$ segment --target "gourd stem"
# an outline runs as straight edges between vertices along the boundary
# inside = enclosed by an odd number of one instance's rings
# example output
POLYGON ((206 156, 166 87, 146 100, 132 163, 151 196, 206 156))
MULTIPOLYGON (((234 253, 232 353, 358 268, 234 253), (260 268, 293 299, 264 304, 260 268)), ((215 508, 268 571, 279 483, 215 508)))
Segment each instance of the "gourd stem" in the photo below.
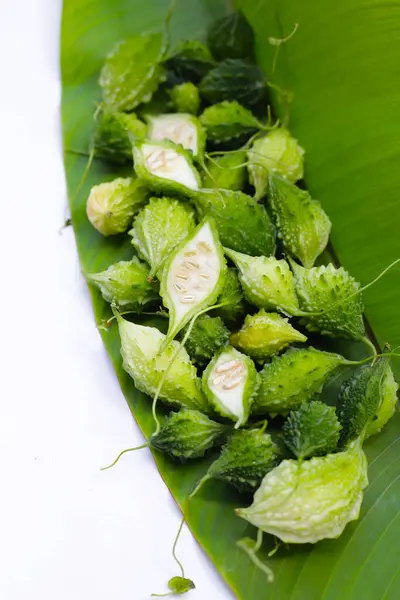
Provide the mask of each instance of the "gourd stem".
POLYGON ((149 447, 149 443, 147 443, 140 446, 132 448, 128 448, 122 451, 117 457, 114 461, 114 462, 107 466, 101 468, 100 470, 103 471, 111 468, 116 465, 116 464, 124 454, 130 452, 142 449, 147 448, 149 447))
POLYGON ((343 360, 342 364, 350 366, 356 366, 365 364, 369 362, 370 361, 374 361, 378 358, 383 357, 400 357, 399 353, 392 352, 389 352, 385 353, 380 353, 378 354, 376 353, 372 356, 367 357, 358 361, 354 361, 345 359, 343 360))
POLYGON ((201 478, 199 482, 196 485, 194 489, 190 494, 188 497, 189 500, 193 498, 204 484, 209 480, 211 479, 211 477, 207 472, 206 475, 201 478))
POLYGON ((371 340, 366 336, 364 336, 361 340, 367 347, 371 349, 373 354, 372 358, 375 359, 377 356, 377 350, 375 346, 371 340))
POLYGON ((95 154, 95 149, 96 148, 92 147, 89 154, 87 163, 86 165, 80 181, 74 193, 72 198, 71 203, 73 203, 84 184, 86 180, 93 161, 95 154))
POLYGON ((258 558, 256 553, 260 549, 262 542, 263 532, 259 528, 257 536, 257 540, 251 548, 249 545, 250 540, 246 539, 240 540, 237 542, 237 546, 245 552, 256 567, 260 568, 266 575, 269 582, 272 583, 274 580, 274 575, 272 570, 258 558))
POLYGON ((185 575, 183 566, 176 554, 176 547, 183 528, 185 521, 185 516, 184 513, 176 536, 174 542, 172 550, 172 554, 174 559, 178 565, 181 571, 181 574, 182 578, 185 578, 185 575))

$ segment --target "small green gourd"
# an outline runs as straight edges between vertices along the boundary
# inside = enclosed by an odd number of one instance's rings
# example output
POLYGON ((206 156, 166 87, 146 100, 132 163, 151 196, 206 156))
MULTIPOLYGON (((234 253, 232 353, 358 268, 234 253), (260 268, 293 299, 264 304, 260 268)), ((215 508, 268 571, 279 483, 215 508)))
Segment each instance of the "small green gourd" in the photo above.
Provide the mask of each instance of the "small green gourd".
POLYGON ((231 344, 238 349, 244 352, 253 358, 262 361, 279 352, 292 343, 299 342, 305 342, 308 338, 292 327, 287 319, 276 313, 267 313, 263 308, 259 312, 254 315, 247 315, 243 325, 239 331, 231 335, 231 344))
POLYGON ((239 191, 207 189, 202 189, 193 196, 194 203, 201 217, 210 216, 215 220, 221 242, 225 246, 234 250, 251 255, 272 255, 275 251, 275 229, 264 207, 256 202, 253 198, 239 191))
POLYGON ((264 476, 280 462, 280 452, 270 435, 258 428, 235 430, 222 449, 220 456, 212 463, 206 474, 196 487, 191 497, 195 494, 204 483, 210 479, 216 479, 224 481, 234 486, 241 492, 252 492, 259 487, 264 476))
POLYGON ((113 264, 104 271, 87 275, 87 280, 98 288, 106 301, 114 304, 120 309, 136 312, 140 312, 145 305, 159 301, 158 288, 156 284, 149 281, 149 270, 148 266, 140 261, 137 257, 133 257, 130 261, 121 261, 113 264))
POLYGON ((240 281, 243 291, 245 297, 248 302, 259 308, 264 308, 270 310, 278 310, 286 314, 296 316, 300 311, 292 273, 287 262, 282 259, 279 260, 274 257, 258 256, 250 256, 225 248, 225 253, 234 263, 238 269, 240 281))
POLYGON ((244 164, 246 159, 245 152, 237 152, 239 153, 227 154, 220 156, 215 159, 206 161, 206 171, 203 177, 203 188, 216 189, 223 189, 236 191, 240 191, 245 187, 247 179, 247 171, 244 164))
POLYGON ((172 104, 176 111, 182 113, 189 113, 195 115, 199 112, 201 101, 199 91, 196 85, 189 81, 187 81, 180 84, 175 85, 169 92, 172 104))
POLYGON ((306 348, 291 348, 279 356, 275 356, 270 363, 265 364, 260 374, 261 382, 259 390, 252 407, 252 413, 263 415, 268 414, 287 414, 290 410, 294 410, 320 393, 323 387, 339 366, 344 363, 343 357, 338 354, 320 351, 312 347, 306 348))
POLYGON ((190 196, 201 188, 201 179, 199 174, 192 162, 192 155, 180 145, 179 146, 170 141, 161 141, 155 142, 137 140, 133 148, 134 166, 137 175, 149 188, 158 192, 190 196))
POLYGON ((169 311, 169 317, 168 340, 173 339, 176 335, 194 316, 215 303, 222 289, 226 270, 226 265, 222 247, 214 224, 211 219, 204 219, 189 237, 171 253, 162 272, 160 292, 164 305, 169 311))
MULTIPOLYGON (((265 127, 255 116, 251 111, 235 101, 226 101, 207 107, 200 117, 200 121, 207 133, 207 138, 211 141, 217 144, 226 143, 246 135, 250 135, 259 130, 265 129, 265 127)), ((242 163, 246 162, 246 155, 242 163)))
POLYGON ((299 299, 300 309, 305 313, 313 313, 305 317, 302 321, 308 330, 332 337, 342 337, 350 339, 361 340, 365 338, 365 328, 363 318, 363 303, 360 291, 360 284, 341 267, 336 269, 333 264, 305 269, 293 261, 289 260, 294 276, 296 291, 299 299))
POLYGON ((383 378, 381 384, 381 403, 377 413, 368 424, 365 433, 365 438, 375 435, 381 431, 382 429, 394 415, 398 401, 397 393, 399 386, 395 380, 392 370, 389 364, 388 364, 383 378))
POLYGON ((130 136, 137 138, 142 138, 146 137, 147 127, 134 113, 127 114, 116 112, 111 112, 103 109, 97 117, 96 122, 96 127, 93 142, 93 147, 95 156, 115 164, 132 164, 132 144, 130 136))
MULTIPOLYGON (((192 361, 200 366, 205 366, 219 349, 227 344, 231 334, 219 316, 210 317, 209 315, 205 314, 197 318, 185 343, 185 347, 192 361)), ((182 330, 183 337, 187 328, 182 330)))
POLYGON ((211 406, 219 415, 235 421, 235 429, 245 425, 249 415, 253 399, 259 385, 259 378, 253 361, 247 356, 239 352, 231 346, 227 346, 217 353, 204 372, 202 379, 203 390, 211 406))
POLYGON ((118 43, 107 57, 101 72, 99 83, 102 89, 104 103, 109 110, 116 111, 130 111, 143 102, 148 102, 160 84, 165 78, 164 70, 160 65, 165 49, 165 41, 163 33, 153 33, 133 36, 118 43))
POLYGON ((258 200, 264 197, 267 191, 268 185, 268 178, 270 173, 275 173, 293 183, 302 178, 303 174, 304 150, 297 144, 297 140, 292 137, 287 129, 283 128, 276 128, 261 138, 256 139, 248 153, 248 166, 250 183, 254 186, 256 191, 255 198, 258 200))
POLYGON ((152 436, 149 441, 150 446, 158 450, 184 462, 188 460, 203 457, 206 451, 213 447, 220 445, 224 442, 227 426, 216 422, 212 420, 197 410, 183 408, 176 412, 171 412, 161 426, 160 431, 152 436))
POLYGON ((132 243, 142 258, 147 261, 151 268, 149 276, 160 275, 161 270, 164 263, 174 248, 188 238, 195 228, 194 212, 189 205, 167 197, 160 198, 150 198, 149 204, 140 211, 134 220, 133 227, 129 232, 132 237, 132 243))
POLYGON ((177 80, 181 82, 189 81, 196 84, 215 66, 215 62, 207 46, 201 42, 194 40, 188 40, 180 43, 175 51, 171 56, 167 58, 164 64, 177 80))
POLYGON ((143 207, 147 200, 147 188, 136 178, 118 178, 112 181, 102 183, 92 187, 87 202, 86 209, 87 215, 92 225, 104 236, 108 236, 126 232, 132 222, 133 217, 138 210, 143 207))
POLYGON ((243 297, 243 294, 238 275, 236 269, 232 268, 228 268, 226 271, 224 281, 220 295, 217 300, 218 308, 214 309, 212 312, 222 318, 227 324, 232 325, 245 314, 246 309, 243 297))
POLYGON ((121 353, 123 360, 123 367, 133 379, 137 389, 151 396, 155 395, 163 378, 164 380, 158 397, 165 403, 171 406, 185 407, 207 412, 208 408, 207 402, 201 391, 196 369, 190 360, 189 356, 185 350, 179 343, 174 341, 166 345, 166 336, 154 327, 139 325, 123 319, 119 313, 115 311, 121 340, 121 353), (179 349, 177 356, 173 359, 179 349))
POLYGON ((314 456, 318 456, 328 454, 334 451, 337 447, 340 435, 341 426, 335 411, 335 407, 327 405, 319 401, 312 401, 308 403, 304 403, 297 409, 291 412, 288 417, 283 426, 283 440, 285 444, 297 459, 302 460, 314 456))
POLYGON ((331 222, 318 201, 311 198, 309 193, 300 189, 283 178, 275 176, 269 176, 268 198, 274 215, 279 237, 282 241, 284 249, 292 256, 300 260, 304 267, 309 268, 313 266, 316 259, 326 248, 329 238, 331 227, 331 222))

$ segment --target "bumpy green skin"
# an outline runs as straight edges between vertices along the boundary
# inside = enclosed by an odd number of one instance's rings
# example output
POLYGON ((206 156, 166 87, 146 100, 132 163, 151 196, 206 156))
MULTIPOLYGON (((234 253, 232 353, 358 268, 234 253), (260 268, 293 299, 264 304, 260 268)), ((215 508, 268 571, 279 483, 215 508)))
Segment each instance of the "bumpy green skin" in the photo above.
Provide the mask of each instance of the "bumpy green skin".
POLYGON ((165 78, 164 71, 159 64, 165 50, 164 36, 160 33, 133 36, 117 44, 107 57, 101 72, 99 83, 102 88, 104 103, 110 110, 123 111, 130 111, 143 102, 148 102, 154 92, 165 78))
POLYGON ((275 251, 275 229, 264 207, 257 203, 254 199, 239 191, 202 189, 192 197, 201 217, 208 215, 213 217, 216 223, 221 241, 223 245, 236 251, 251 255, 272 255, 275 251))
POLYGON ((169 589, 171 590, 172 594, 180 595, 184 594, 193 589, 195 589, 195 585, 193 581, 187 578, 176 576, 169 580, 168 585, 169 589))
POLYGON ((250 182, 254 185, 256 192, 255 197, 258 200, 264 197, 267 191, 268 185, 268 178, 271 173, 275 173, 294 183, 303 177, 304 150, 297 144, 297 140, 291 137, 289 131, 283 128, 278 128, 273 130, 263 137, 256 140, 248 152, 249 165, 248 166, 250 182))
POLYGON ((132 237, 132 243, 143 259, 147 261, 151 268, 150 276, 160 275, 160 271, 165 261, 176 246, 183 242, 195 229, 194 213, 188 205, 167 197, 151 198, 149 204, 139 212, 129 233, 132 237))
POLYGON ((376 417, 371 420, 367 426, 365 436, 367 438, 380 432, 381 430, 394 415, 398 401, 397 394, 399 387, 394 378, 390 365, 388 365, 381 385, 381 394, 382 400, 376 417))
POLYGON ((148 280, 149 274, 148 266, 135 257, 130 261, 121 261, 114 264, 104 271, 97 273, 87 275, 87 280, 98 288, 101 292, 104 299, 108 302, 115 304, 118 308, 135 312, 141 312, 144 306, 150 303, 160 300, 158 293, 158 286, 148 280))
POLYGON ((225 249, 225 253, 235 264, 239 271, 239 276, 245 297, 248 302, 259 308, 278 310, 292 316, 299 314, 299 307, 292 274, 288 264, 284 259, 278 260, 274 256, 269 257, 261 256, 253 257, 229 249, 225 249))
MULTIPOLYGON (((207 132, 207 138, 216 143, 224 143, 240 137, 246 134, 251 134, 258 130, 264 128, 258 119, 254 116, 252 112, 235 101, 223 101, 223 102, 207 107, 200 117, 200 121, 207 132)), ((245 157, 242 162, 246 161, 245 157)))
POLYGON ((280 453, 278 448, 272 440, 271 436, 257 429, 244 430, 235 431, 222 449, 221 454, 217 460, 211 465, 208 471, 208 477, 225 481, 236 487, 240 491, 247 491, 252 492, 259 487, 264 476, 280 462, 280 453))
POLYGON ((279 352, 292 343, 299 342, 305 342, 308 338, 302 334, 291 326, 287 319, 276 313, 268 313, 263 309, 254 315, 247 315, 241 329, 236 333, 232 334, 230 342, 233 346, 257 360, 262 361, 279 352))
POLYGON ((360 284, 341 267, 336 269, 332 264, 306 269, 290 260, 291 267, 294 275, 296 291, 299 298, 300 307, 303 311, 317 313, 322 312, 323 314, 305 317, 303 322, 308 330, 332 337, 340 337, 358 340, 364 338, 365 330, 363 319, 363 305, 362 296, 359 292, 360 284))
MULTIPOLYGON (((221 318, 217 316, 214 317, 204 314, 197 319, 185 344, 185 347, 192 361, 200 366, 205 366, 219 349, 227 344, 230 336, 230 332, 224 324, 221 318)), ((183 338, 187 328, 182 331, 183 338)))
POLYGON ((133 114, 126 115, 122 113, 114 113, 106 110, 102 110, 96 120, 96 128, 93 141, 93 145, 96 157, 104 159, 109 162, 117 164, 124 164, 132 162, 132 144, 129 136, 129 132, 136 131, 136 137, 140 136, 145 137, 147 129, 146 125, 133 114))
POLYGON ((389 358, 386 356, 378 358, 372 365, 366 365, 359 368, 343 385, 339 397, 337 408, 338 414, 342 427, 340 439, 340 445, 343 447, 351 441, 356 439, 360 436, 363 437, 366 429, 370 423, 377 419, 384 396, 384 386, 383 386, 389 365, 389 358))
POLYGON ((199 112, 201 100, 200 99, 200 95, 197 86, 188 81, 177 85, 169 92, 172 104, 177 112, 190 113, 195 115, 199 112))
POLYGON ((189 81, 197 84, 216 64, 207 46, 196 40, 189 40, 181 43, 177 48, 175 53, 164 62, 167 68, 173 73, 174 77, 181 81, 189 81))
POLYGON ((203 158, 206 140, 205 134, 204 130, 199 121, 194 115, 187 113, 166 113, 168 114, 150 115, 145 116, 148 124, 148 139, 155 142, 169 140, 177 145, 181 145, 192 154, 195 159, 200 160, 203 158), (189 127, 191 132, 195 132, 195 136, 185 136, 184 131, 185 127, 189 127), (161 138, 159 135, 159 128, 161 124, 165 130, 167 135, 161 138))
MULTIPOLYGON (((252 360, 247 356, 237 351, 234 347, 229 346, 222 349, 216 354, 203 373, 202 380, 202 384, 203 390, 208 399, 209 403, 216 412, 222 416, 235 421, 235 427, 236 429, 244 425, 247 421, 253 400, 257 392, 259 385, 259 376, 252 360), (225 406, 222 405, 220 400, 212 388, 212 382, 220 375, 216 371, 218 361, 223 358, 224 362, 236 361, 245 367, 246 373, 244 377, 245 382, 241 399, 242 409, 242 415, 238 417, 225 406)), ((236 375, 232 374, 231 378, 235 379, 236 375)))
POLYGON ((260 487, 255 493, 253 503, 249 508, 237 510, 237 514, 264 532, 274 535, 286 543, 315 543, 323 539, 336 538, 341 535, 347 523, 358 518, 364 490, 368 484, 367 473, 367 461, 360 445, 353 445, 345 451, 320 457, 315 457, 301 463, 295 460, 285 460, 265 476, 260 487))
POLYGON ((219 60, 223 60, 227 58, 252 58, 254 51, 254 34, 252 28, 241 11, 234 11, 216 21, 209 30, 207 38, 208 44, 213 55, 219 60))
POLYGON ((225 101, 236 101, 240 104, 250 109, 258 104, 265 98, 266 86, 266 82, 264 74, 261 68, 244 60, 238 59, 227 59, 219 64, 207 73, 200 83, 199 87, 200 93, 207 102, 214 104, 225 101))
POLYGON ((309 268, 313 266, 316 259, 326 247, 328 242, 331 228, 331 222, 318 201, 312 199, 309 193, 300 189, 283 178, 270 175, 268 189, 268 198, 276 221, 278 236, 282 240, 284 248, 289 254, 300 260, 304 267, 309 268))
POLYGON ((169 256, 162 273, 161 280, 160 292, 164 305, 169 311, 169 325, 167 337, 171 340, 177 335, 194 316, 204 309, 215 304, 223 286, 226 269, 226 263, 223 251, 213 219, 206 218, 202 221, 190 236, 175 249, 169 256), (208 285, 211 280, 210 271, 207 279, 201 279, 205 268, 204 263, 208 263, 215 258, 216 271, 212 275, 215 280, 214 284, 205 297, 202 290, 208 285), (174 280, 174 274, 177 270, 178 265, 189 262, 192 266, 185 268, 185 280, 180 279, 179 284, 188 288, 186 292, 178 293, 175 287, 178 282, 174 280), (213 247, 208 244, 208 250, 204 251, 202 239, 206 231, 211 235, 213 247), (195 299, 184 306, 185 310, 184 314, 180 313, 184 294, 191 296, 195 295, 195 299), (196 256, 185 257, 193 252, 193 248, 196 248, 196 256), (197 280, 193 284, 193 279, 197 280))
POLYGON ((274 357, 270 363, 266 364, 260 374, 261 378, 261 385, 252 407, 252 413, 263 415, 268 413, 285 415, 291 410, 296 409, 319 393, 337 368, 343 363, 343 357, 335 353, 323 352, 309 347, 299 349, 293 347, 280 356, 274 357))
POLYGON ((142 182, 135 178, 118 178, 110 182, 105 182, 95 186, 91 190, 87 202, 86 210, 88 218, 92 224, 102 235, 106 236, 115 235, 127 231, 132 222, 133 217, 147 201, 147 189, 142 182))
MULTIPOLYGON (((134 166, 137 176, 151 189, 157 192, 187 196, 191 197, 193 193, 198 191, 201 186, 201 177, 197 170, 193 165, 191 152, 187 151, 181 146, 169 141, 159 142, 153 142, 138 140, 133 147, 134 166), (193 176, 193 181, 189 187, 183 183, 174 179, 175 175, 168 177, 163 177, 156 173, 158 166, 151 167, 145 154, 146 149, 151 151, 155 160, 155 153, 166 151, 171 155, 180 156, 184 159, 193 176)), ((157 165, 156 161, 153 165, 157 165)))
POLYGON ((201 391, 196 370, 184 348, 181 349, 170 367, 171 361, 181 345, 176 342, 171 342, 165 349, 161 350, 166 341, 166 336, 154 327, 143 326, 129 322, 118 315, 117 319, 121 341, 121 353, 123 360, 123 367, 133 379, 137 389, 149 395, 154 396, 161 380, 167 369, 169 369, 160 393, 159 397, 165 404, 178 407, 182 406, 207 412, 208 408, 206 400, 201 391))
POLYGON ((224 304, 212 312, 221 317, 223 321, 231 325, 238 321, 244 315, 246 310, 242 291, 237 272, 234 268, 230 268, 226 271, 222 289, 220 295, 217 300, 217 304, 224 304))
POLYGON ((245 152, 239 152, 237 153, 223 155, 207 162, 207 171, 203 177, 203 187, 211 189, 223 189, 237 191, 241 191, 247 183, 247 171, 245 166, 246 156, 245 152))
POLYGON ((303 459, 327 454, 333 452, 337 447, 340 435, 341 426, 334 407, 325 404, 319 401, 312 401, 302 405, 296 410, 291 412, 283 426, 283 439, 285 444, 298 459, 303 459))
POLYGON ((147 136, 147 131, 148 129, 146 123, 141 120, 135 113, 117 113, 117 118, 121 125, 125 128, 128 133, 129 139, 131 143, 131 160, 132 158, 132 143, 139 139, 145 139, 147 136))
POLYGON ((196 458, 203 457, 206 451, 213 447, 223 443, 227 427, 212 420, 197 410, 182 409, 178 412, 171 412, 169 416, 162 425, 159 433, 152 436, 149 443, 152 447, 170 455, 183 461, 196 458))

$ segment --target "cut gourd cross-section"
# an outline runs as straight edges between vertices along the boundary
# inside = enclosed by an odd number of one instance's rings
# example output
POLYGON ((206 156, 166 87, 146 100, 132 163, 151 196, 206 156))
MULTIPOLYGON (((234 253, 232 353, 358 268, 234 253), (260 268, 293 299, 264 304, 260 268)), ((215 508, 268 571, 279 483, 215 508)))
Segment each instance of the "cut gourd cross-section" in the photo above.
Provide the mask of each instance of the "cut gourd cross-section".
POLYGON ((184 113, 171 113, 173 114, 152 115, 148 115, 146 119, 148 123, 148 138, 152 141, 160 141, 169 140, 178 145, 182 145, 187 150, 192 151, 194 158, 200 158, 203 154, 205 142, 205 135, 198 119, 192 115, 184 113))

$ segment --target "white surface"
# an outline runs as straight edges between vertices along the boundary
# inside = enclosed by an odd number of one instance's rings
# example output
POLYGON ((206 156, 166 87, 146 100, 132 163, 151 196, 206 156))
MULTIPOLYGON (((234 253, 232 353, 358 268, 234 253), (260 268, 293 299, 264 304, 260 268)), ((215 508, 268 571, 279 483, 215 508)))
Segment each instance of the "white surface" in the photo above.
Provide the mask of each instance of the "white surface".
MULTIPOLYGON (((5 600, 146 600, 151 592, 165 592, 168 578, 178 573, 169 551, 179 524, 179 515, 146 450, 126 457, 115 469, 100 474, 99 467, 109 462, 121 448, 142 443, 141 435, 133 422, 96 331, 85 285, 81 278, 72 229, 57 233, 65 215, 66 197, 60 147, 58 51, 60 0, 0 0, 0 60, 1 82, 0 107, 1 222, 0 227, 1 284, 0 471, 0 599, 5 600)), ((177 549, 189 575, 199 586, 188 598, 220 600, 233 598, 186 530, 177 549)))

